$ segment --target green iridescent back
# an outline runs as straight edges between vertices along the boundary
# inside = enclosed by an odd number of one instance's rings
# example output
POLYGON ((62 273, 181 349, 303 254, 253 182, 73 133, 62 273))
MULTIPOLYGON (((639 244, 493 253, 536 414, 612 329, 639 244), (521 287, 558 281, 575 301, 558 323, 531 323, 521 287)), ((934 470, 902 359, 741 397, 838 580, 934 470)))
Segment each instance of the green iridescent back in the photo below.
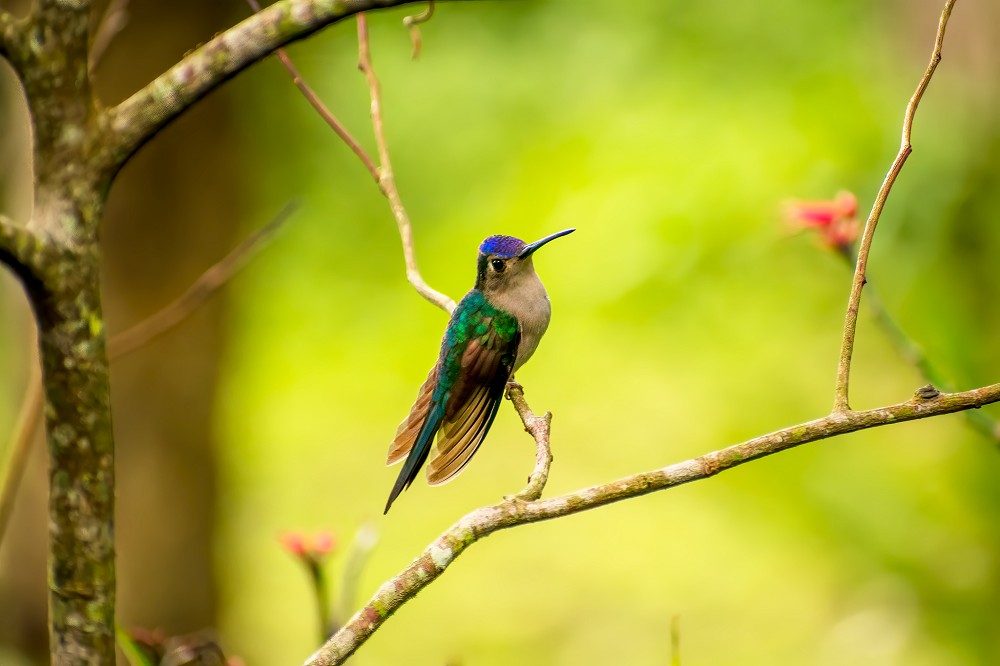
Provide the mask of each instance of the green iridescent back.
POLYGON ((460 373, 461 360, 469 341, 473 339, 485 339, 493 336, 492 345, 504 347, 506 365, 512 366, 516 355, 516 341, 518 333, 518 322, 514 316, 491 305, 481 291, 474 289, 461 300, 454 313, 445 334, 444 343, 439 360, 440 370, 438 383, 433 395, 434 401, 443 405, 445 396, 449 393, 460 373))

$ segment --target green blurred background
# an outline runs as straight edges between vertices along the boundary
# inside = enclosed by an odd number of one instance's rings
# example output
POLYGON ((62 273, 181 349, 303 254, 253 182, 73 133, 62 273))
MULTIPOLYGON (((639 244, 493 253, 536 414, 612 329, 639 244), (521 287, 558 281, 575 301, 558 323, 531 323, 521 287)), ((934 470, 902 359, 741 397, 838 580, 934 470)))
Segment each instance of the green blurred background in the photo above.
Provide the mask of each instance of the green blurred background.
MULTIPOLYGON (((898 146, 902 110, 925 65, 941 4, 927 0, 734 3, 726 2, 548 0, 442 4, 424 31, 424 56, 413 64, 400 10, 372 15, 372 45, 399 187, 413 219, 420 264, 429 283, 457 298, 472 285, 477 242, 493 232, 533 238, 572 225, 579 231, 539 253, 536 264, 553 300, 554 320, 539 351, 519 375, 533 409, 555 412, 550 495, 667 464, 828 411, 850 276, 841 259, 781 221, 782 201, 855 191, 865 212, 898 146)), ((416 482, 385 519, 379 514, 397 470, 383 467, 385 448, 435 357, 445 317, 406 285, 394 220, 366 172, 300 97, 276 62, 268 61, 235 80, 154 141, 124 173, 109 202, 107 287, 110 328, 118 330, 165 303, 240 238, 294 198, 303 205, 284 233, 204 313, 114 369, 120 463, 121 622, 181 633, 214 626, 225 648, 252 664, 298 663, 315 648, 315 616, 306 576, 276 540, 284 531, 332 529, 346 546, 357 527, 371 520, 382 537, 359 586, 364 598, 463 513, 520 488, 532 462, 532 446, 512 409, 503 407, 487 443, 461 478, 440 489, 416 482)), ((359 664, 669 664, 669 618, 680 616, 683 664, 1000 664, 1000 450, 957 415, 844 436, 756 462, 711 480, 545 524, 504 532, 476 545, 369 640, 354 661, 359 664)), ((942 63, 916 119, 913 154, 882 217, 869 272, 888 308, 960 389, 998 381, 1000 146, 1000 7, 986 0, 962 0, 955 11, 942 63)), ((0 557, 0 661, 33 663, 44 644, 44 462, 39 455, 0 557)), ((190 48, 243 15, 242 3, 183 2, 169 9, 136 0, 133 19, 96 75, 110 102, 126 95, 190 48)), ((371 150, 367 89, 357 70, 354 22, 346 22, 290 49, 310 83, 371 150)), ((924 382, 862 310, 851 400, 857 408, 905 400, 924 382)), ((0 333, 0 432, 9 431, 25 384, 30 333, 21 296, 5 276, 0 333)), ((12 168, 5 179, 7 211, 23 208, 23 178, 12 168)))

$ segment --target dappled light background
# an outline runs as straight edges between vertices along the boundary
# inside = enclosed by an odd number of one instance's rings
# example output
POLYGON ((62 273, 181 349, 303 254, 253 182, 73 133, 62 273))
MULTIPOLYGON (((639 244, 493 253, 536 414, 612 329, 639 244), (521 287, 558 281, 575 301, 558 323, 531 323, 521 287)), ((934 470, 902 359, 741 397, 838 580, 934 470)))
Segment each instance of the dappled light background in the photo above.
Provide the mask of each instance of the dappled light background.
MULTIPOLYGON (((419 263, 429 283, 457 298, 473 285, 476 244, 494 232, 532 239, 572 225, 578 232, 541 250, 535 261, 553 303, 553 322, 535 357, 517 376, 534 411, 554 412, 551 495, 681 460, 829 411, 850 275, 841 258, 782 220, 782 204, 792 197, 829 198, 842 188, 856 193, 864 216, 897 149, 904 106, 926 64, 941 4, 930 0, 733 3, 724 2, 549 0, 542 2, 442 3, 423 31, 423 56, 411 63, 402 10, 370 16, 374 63, 382 81, 385 122, 400 190, 412 216, 419 263)), ((352 661, 361 664, 668 664, 670 618, 680 616, 683 664, 976 664, 1000 663, 1000 449, 955 415, 849 435, 752 463, 709 480, 560 520, 500 533, 468 550, 447 573, 389 620, 352 661)), ((359 603, 463 513, 520 489, 533 463, 533 444, 506 403, 483 447, 463 474, 445 487, 428 488, 421 477, 384 518, 380 512, 398 469, 384 467, 385 449, 435 358, 446 318, 406 284, 395 223, 368 174, 301 98, 277 63, 269 60, 227 85, 231 171, 242 194, 237 214, 245 234, 294 198, 302 204, 286 231, 227 289, 227 324, 215 399, 217 632, 228 651, 253 664, 298 663, 315 649, 315 614, 307 578, 277 540, 289 530, 337 532, 341 554, 359 526, 372 522, 381 538, 360 583, 359 603)), ((964 0, 956 7, 940 67, 915 121, 914 150, 882 217, 868 274, 887 307, 958 389, 1000 379, 999 173, 1000 8, 987 1, 964 0)), ((311 84, 372 151, 367 89, 356 69, 356 29, 350 20, 289 49, 311 84)), ((856 409, 906 400, 926 381, 893 348, 862 307, 851 395, 856 409)), ((5 388, 4 425, 16 410, 20 374, 5 388)), ((172 127, 172 141, 193 140, 172 127)))

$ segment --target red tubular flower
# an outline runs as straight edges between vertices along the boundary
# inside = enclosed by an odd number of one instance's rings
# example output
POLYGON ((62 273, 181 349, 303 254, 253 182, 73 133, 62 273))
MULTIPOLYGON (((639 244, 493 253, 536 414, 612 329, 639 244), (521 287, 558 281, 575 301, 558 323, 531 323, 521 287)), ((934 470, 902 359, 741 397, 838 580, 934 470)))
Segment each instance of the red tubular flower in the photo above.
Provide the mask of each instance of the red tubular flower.
POLYGON ((832 200, 811 201, 793 200, 786 205, 786 215, 790 223, 795 227, 813 229, 817 231, 825 245, 840 252, 849 253, 858 237, 860 225, 857 217, 857 199, 852 192, 842 191, 832 200))

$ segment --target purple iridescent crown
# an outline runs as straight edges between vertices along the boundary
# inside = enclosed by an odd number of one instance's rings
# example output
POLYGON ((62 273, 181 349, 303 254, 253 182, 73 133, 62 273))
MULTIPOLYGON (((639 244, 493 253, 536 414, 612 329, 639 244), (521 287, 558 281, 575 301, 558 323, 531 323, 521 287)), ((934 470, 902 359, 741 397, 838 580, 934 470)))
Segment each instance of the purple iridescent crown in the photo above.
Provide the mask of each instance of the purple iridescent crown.
POLYGON ((526 244, 521 240, 514 237, 502 235, 494 235, 485 239, 480 246, 480 253, 485 254, 496 255, 503 258, 512 258, 517 256, 525 248, 526 244))

